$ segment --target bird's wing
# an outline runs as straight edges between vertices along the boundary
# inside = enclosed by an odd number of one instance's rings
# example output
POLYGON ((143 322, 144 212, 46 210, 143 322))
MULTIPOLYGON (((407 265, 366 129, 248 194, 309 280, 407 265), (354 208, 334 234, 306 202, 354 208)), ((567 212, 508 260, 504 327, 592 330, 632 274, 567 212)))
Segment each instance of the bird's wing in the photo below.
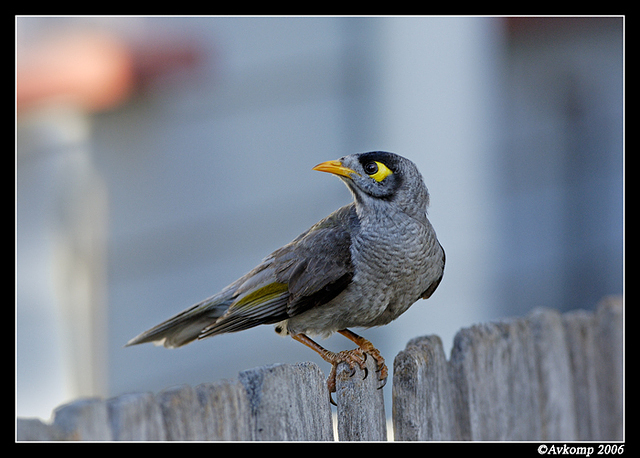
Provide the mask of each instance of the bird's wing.
POLYGON ((421 299, 428 299, 435 291, 439 285, 443 277, 444 269, 446 261, 446 255, 444 250, 441 244, 436 240, 438 247, 441 252, 441 256, 440 258, 441 262, 440 273, 439 275, 429 286, 421 295, 421 299))
POLYGON ((354 205, 350 204, 336 211, 288 244, 274 252, 252 271, 234 283, 235 287, 234 300, 224 314, 215 322, 203 329, 198 338, 202 338, 222 333, 239 331, 261 324, 275 323, 299 314, 312 307, 324 304, 338 295, 351 281, 353 274, 353 268, 350 249, 352 233, 358 229, 358 220, 354 205))
POLYGON ((151 342, 157 345, 162 345, 168 348, 176 348, 195 340, 203 329, 215 321, 225 313, 232 301, 230 293, 227 288, 222 292, 202 301, 179 313, 165 321, 131 339, 125 346, 128 346, 151 342))

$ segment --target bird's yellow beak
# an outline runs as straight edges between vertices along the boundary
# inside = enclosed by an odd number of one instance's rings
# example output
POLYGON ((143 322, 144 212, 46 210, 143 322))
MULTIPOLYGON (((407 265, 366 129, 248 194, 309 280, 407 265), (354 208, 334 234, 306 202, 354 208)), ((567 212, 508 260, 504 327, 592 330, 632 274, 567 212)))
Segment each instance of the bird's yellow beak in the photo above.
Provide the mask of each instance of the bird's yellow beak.
POLYGON ((353 175, 359 175, 357 172, 349 168, 343 166, 341 162, 337 160, 333 160, 324 162, 313 167, 313 170, 317 171, 328 172, 336 175, 343 176, 349 178, 353 175))

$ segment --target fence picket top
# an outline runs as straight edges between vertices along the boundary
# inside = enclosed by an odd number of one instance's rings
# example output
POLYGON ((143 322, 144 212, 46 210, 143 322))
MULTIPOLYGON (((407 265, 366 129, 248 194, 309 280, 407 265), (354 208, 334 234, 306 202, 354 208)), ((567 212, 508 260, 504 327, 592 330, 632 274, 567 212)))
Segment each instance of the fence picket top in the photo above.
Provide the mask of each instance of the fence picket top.
POLYGON ((462 387, 459 400, 460 408, 468 410, 464 415, 460 414, 461 419, 468 422, 463 429, 464 438, 472 440, 503 440, 509 425, 506 404, 509 398, 508 387, 505 385, 511 375, 510 371, 509 324, 502 322, 491 322, 477 325, 460 330, 454 339, 451 360, 452 367, 451 371, 456 377, 453 383, 462 387))
POLYGON ((166 440, 166 436, 161 409, 153 393, 128 393, 106 400, 113 439, 117 441, 161 441, 166 440))
POLYGON ((156 397, 161 408, 165 432, 167 440, 174 441, 192 441, 205 440, 204 421, 204 417, 196 396, 195 389, 189 385, 185 384, 168 388, 160 392, 156 397))
POLYGON ((426 413, 428 406, 425 397, 427 391, 423 384, 424 375, 429 365, 426 359, 425 351, 420 347, 407 345, 407 348, 403 350, 394 358, 392 394, 392 413, 394 433, 394 441, 409 441, 428 440, 429 434, 424 432, 426 413))
POLYGON ((459 435, 456 425, 456 415, 448 366, 441 339, 435 335, 410 339, 405 349, 398 354, 394 361, 393 388, 392 386, 394 439, 399 440, 423 441, 440 440, 458 440, 459 435))
POLYGON ((113 439, 108 419, 108 411, 104 400, 97 398, 85 398, 68 403, 61 406, 54 410, 52 428, 52 434, 55 440, 72 441, 110 441, 113 439))
POLYGON ((19 441, 53 441, 57 439, 54 437, 51 425, 37 418, 22 418, 18 417, 16 424, 16 439, 19 441))
POLYGON ((338 440, 343 441, 387 441, 386 418, 384 404, 383 390, 378 388, 381 383, 378 379, 376 363, 370 356, 366 360, 366 371, 356 366, 352 371, 346 363, 339 364, 336 373, 336 387, 335 398, 337 405, 337 420, 338 440))
POLYGON ((196 396, 203 413, 205 440, 212 441, 251 441, 249 404, 246 391, 239 381, 224 380, 216 382, 201 384, 195 387, 196 396))
POLYGON ((540 390, 537 381, 538 374, 535 359, 534 343, 532 331, 527 319, 513 319, 505 321, 507 328, 506 340, 508 345, 506 355, 508 360, 503 368, 505 372, 506 392, 506 401, 503 406, 506 417, 506 430, 503 436, 509 440, 540 440, 542 426, 539 414, 540 408, 540 390))
POLYGON ((582 310, 566 312, 562 317, 564 326, 573 384, 572 388, 576 413, 576 423, 578 440, 591 440, 600 436, 599 414, 596 366, 597 357, 595 339, 595 314, 582 310))
POLYGON ((623 440, 623 425, 621 419, 623 415, 623 396, 624 382, 623 378, 624 354, 623 342, 624 338, 623 308, 622 297, 606 297, 600 304, 596 313, 595 324, 596 353, 597 357, 596 370, 600 419, 600 433, 603 440, 623 440))
POLYGON ((308 362, 291 365, 287 364, 278 364, 247 370, 240 373, 239 378, 247 393, 251 417, 251 432, 253 440, 310 441, 325 441, 334 439, 329 401, 329 395, 322 372, 316 364, 308 362))
MULTIPOLYGON (((396 357, 393 366, 393 421, 396 440, 623 440, 623 306, 621 298, 606 298, 595 312, 578 311, 561 314, 553 309, 536 309, 525 317, 480 324, 462 329, 456 334, 449 361, 444 354, 441 340, 437 335, 412 339, 396 357)), ((26 418, 17 418, 16 431, 18 441, 200 440, 289 440, 317 441, 334 439, 328 392, 323 372, 313 363, 267 365, 241 372, 237 380, 171 387, 158 393, 131 393, 104 400, 95 398, 78 399, 55 409, 50 422, 26 418)), ((339 440, 386 441, 386 422, 382 390, 376 390, 378 383, 374 358, 367 358, 368 377, 357 367, 353 376, 345 363, 338 367, 336 393, 339 440)))
POLYGON ((562 316, 557 310, 542 308, 537 308, 530 313, 527 318, 532 330, 534 341, 535 355, 540 390, 541 434, 541 440, 577 440, 578 436, 575 414, 575 403, 573 395, 573 382, 570 370, 570 362, 562 316))

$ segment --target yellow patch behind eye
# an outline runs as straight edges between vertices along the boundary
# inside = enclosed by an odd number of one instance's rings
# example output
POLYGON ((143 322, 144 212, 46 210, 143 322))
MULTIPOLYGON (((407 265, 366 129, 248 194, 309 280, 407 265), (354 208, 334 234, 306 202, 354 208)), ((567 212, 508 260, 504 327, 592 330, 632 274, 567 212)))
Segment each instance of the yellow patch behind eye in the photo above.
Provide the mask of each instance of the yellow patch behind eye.
POLYGON ((393 173, 387 166, 380 162, 376 161, 375 162, 378 167, 378 171, 375 173, 369 176, 378 182, 380 182, 393 173))

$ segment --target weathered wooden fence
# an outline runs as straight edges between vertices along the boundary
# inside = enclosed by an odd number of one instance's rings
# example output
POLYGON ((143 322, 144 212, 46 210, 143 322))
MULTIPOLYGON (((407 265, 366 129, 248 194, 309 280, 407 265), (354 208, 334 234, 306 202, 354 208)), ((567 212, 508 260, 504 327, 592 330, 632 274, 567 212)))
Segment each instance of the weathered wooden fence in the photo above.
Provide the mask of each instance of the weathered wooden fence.
MULTIPOLYGON (((395 440, 536 440, 540 441, 623 440, 623 313, 621 299, 607 299, 594 312, 576 311, 563 314, 547 309, 536 310, 524 318, 478 325, 463 329, 456 335, 450 359, 446 360, 440 337, 429 336, 413 339, 395 359, 393 370, 393 424, 395 440)), ((17 418, 17 440, 154 441, 172 440, 297 441, 334 441, 331 409, 323 372, 313 362, 292 365, 282 364, 241 371, 237 380, 169 388, 157 394, 145 393, 127 394, 109 399, 83 399, 56 408, 50 424, 36 419, 17 418)), ((387 441, 386 418, 382 390, 375 390, 376 377, 365 377, 359 368, 352 377, 347 367, 340 366, 337 378, 337 439, 343 441, 387 441)), ((374 373, 373 358, 368 358, 368 371, 374 373)))

